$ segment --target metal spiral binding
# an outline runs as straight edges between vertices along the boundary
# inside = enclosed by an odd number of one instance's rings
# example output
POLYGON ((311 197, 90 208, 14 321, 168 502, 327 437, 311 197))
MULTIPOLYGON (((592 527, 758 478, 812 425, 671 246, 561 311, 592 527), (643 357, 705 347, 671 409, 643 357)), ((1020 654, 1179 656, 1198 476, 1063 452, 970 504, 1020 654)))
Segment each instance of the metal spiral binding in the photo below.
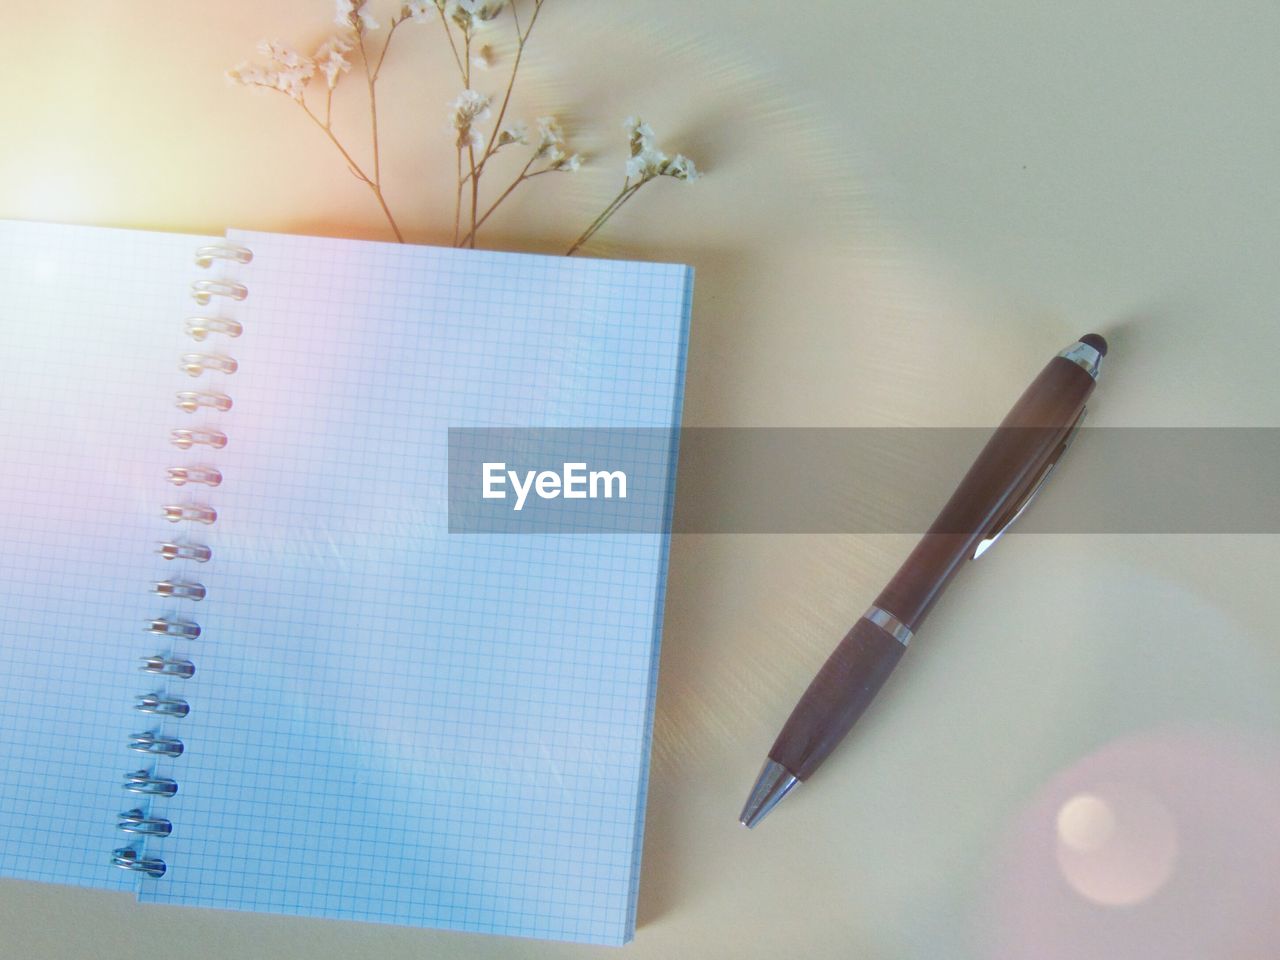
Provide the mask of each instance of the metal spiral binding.
POLYGON ((165 875, 167 868, 163 860, 143 857, 136 850, 127 847, 115 850, 111 861, 115 866, 132 871, 144 873, 153 878, 159 878, 165 875))
POLYGON ((243 246, 224 242, 215 244, 203 246, 197 249, 195 256, 195 264, 202 268, 209 268, 216 259, 235 261, 242 264, 250 263, 253 258, 252 250, 243 246))
POLYGON ((197 639, 201 633, 200 625, 192 621, 181 619, 157 618, 151 620, 147 629, 149 633, 178 637, 185 639, 197 639))
POLYGON ((119 815, 117 827, 122 831, 126 833, 148 836, 168 836, 172 830, 172 824, 168 819, 147 817, 143 810, 139 808, 134 808, 119 815))
POLYGON ((223 297, 238 301, 244 300, 247 296, 247 290, 242 284, 223 280, 199 280, 192 283, 192 296, 200 306, 209 305, 213 297, 223 297))
POLYGON ((168 696, 158 692, 136 696, 134 707, 140 712, 163 717, 184 718, 189 714, 190 707, 187 701, 181 698, 168 696))
POLYGON ((224 318, 214 318, 195 317, 186 319, 186 333, 194 340, 202 342, 215 333, 230 338, 238 338, 243 333, 243 326, 237 321, 224 318))
POLYGON ((187 559, 202 563, 206 562, 212 558, 212 550, 207 545, 184 543, 165 542, 160 543, 158 551, 166 560, 178 560, 187 559))
POLYGON ((155 775, 149 770, 144 768, 125 775, 124 782, 124 789, 133 793, 142 795, 171 797, 178 792, 178 784, 174 779, 155 775))
POLYGON ((211 507, 195 504, 164 505, 162 512, 166 520, 176 523, 184 520, 202 523, 208 525, 213 524, 217 518, 217 512, 211 507))
POLYGON ((149 817, 135 806, 132 810, 126 810, 120 816, 120 822, 116 825, 126 833, 140 833, 144 836, 153 837, 168 837, 173 831, 173 824, 162 817, 149 817))
POLYGON ((207 595, 207 589, 203 584, 181 580, 163 580, 155 583, 152 588, 152 592, 160 596, 181 599, 185 599, 197 602, 204 600, 207 595))
POLYGON ((215 371, 229 374, 235 373, 238 368, 238 363, 234 358, 220 354, 189 353, 182 356, 180 362, 180 369, 192 377, 199 377, 207 371, 215 371))
POLYGON ((195 666, 190 660, 174 657, 157 656, 142 657, 143 666, 139 670, 155 675, 166 676, 172 676, 182 679, 189 679, 195 674, 195 666))
POLYGON ((198 445, 208 446, 213 449, 223 449, 227 445, 228 439, 226 434, 221 431, 212 429, 179 429, 170 430, 170 443, 179 449, 186 450, 198 445))
POLYGON ((232 401, 230 397, 220 392, 204 391, 181 391, 176 394, 175 402, 178 407, 188 413, 195 413, 204 408, 225 412, 231 409, 232 401))
MULTIPOLYGON (((151 765, 125 775, 122 787, 144 803, 118 814, 116 827, 131 838, 129 845, 113 850, 112 865, 153 878, 163 877, 168 870, 164 859, 148 854, 145 843, 170 836, 174 824, 151 809, 153 804, 178 793, 178 780, 157 771, 157 764, 180 759, 186 749, 182 739, 165 729, 165 723, 180 721, 191 713, 188 700, 163 687, 134 697, 133 709, 152 718, 156 726, 128 737, 127 749, 144 755, 151 765)), ((207 588, 184 574, 188 565, 208 563, 214 553, 208 545, 189 538, 197 526, 207 528, 218 522, 217 509, 206 503, 190 502, 162 505, 161 514, 169 523, 185 525, 183 534, 159 543, 158 551, 165 560, 181 564, 178 574, 152 583, 151 594, 168 602, 205 602, 207 588)), ((240 368, 237 360, 225 353, 196 351, 179 356, 179 369, 193 378, 231 377, 240 368)), ((174 403, 187 414, 218 417, 232 408, 232 398, 214 385, 209 389, 177 391, 174 403)), ((195 663, 170 649, 142 658, 140 671, 162 682, 189 680, 195 673, 195 663)), ((145 632, 170 643, 189 643, 203 636, 199 622, 167 611, 145 622, 145 632)), ((229 438, 223 430, 203 424, 188 428, 173 428, 169 434, 169 444, 183 452, 202 447, 207 452, 225 449, 229 438)), ((177 487, 196 486, 213 490, 223 483, 223 474, 215 467, 203 463, 175 465, 167 469, 167 480, 177 487)), ((232 341, 243 334, 240 322, 224 317, 190 317, 185 320, 186 334, 198 342, 217 336, 232 341)), ((193 281, 190 294, 203 307, 217 297, 239 302, 248 296, 245 285, 222 277, 193 281)), ((195 255, 196 266, 207 269, 217 261, 246 265, 254 257, 249 249, 228 242, 199 247, 195 255)))
POLYGON ((128 744, 129 749, 149 754, 170 757, 181 756, 185 748, 183 742, 179 739, 148 731, 131 735, 128 744))
POLYGON ((189 483, 203 484, 212 487, 218 487, 222 481, 222 475, 220 471, 211 467, 170 467, 167 472, 169 481, 176 486, 182 486, 189 483))

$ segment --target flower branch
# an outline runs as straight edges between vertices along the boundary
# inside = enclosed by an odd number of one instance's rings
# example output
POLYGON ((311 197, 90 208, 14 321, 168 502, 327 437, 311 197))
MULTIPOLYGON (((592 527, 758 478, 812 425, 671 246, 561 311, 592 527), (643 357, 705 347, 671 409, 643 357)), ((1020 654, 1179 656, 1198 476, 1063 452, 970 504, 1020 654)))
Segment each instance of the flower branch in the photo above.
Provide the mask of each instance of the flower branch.
POLYGON ((310 58, 279 41, 263 41, 258 50, 268 59, 267 67, 243 64, 228 72, 230 80, 246 86, 279 92, 295 102, 336 148, 355 177, 369 187, 398 241, 403 242, 403 236, 383 194, 378 159, 376 112, 373 127, 374 175, 370 176, 353 157, 332 128, 332 95, 340 76, 351 69, 347 55, 356 46, 361 46, 362 33, 373 21, 355 5, 340 1, 338 22, 348 30, 325 40, 310 58), (323 76, 325 83, 325 116, 322 121, 306 102, 306 92, 317 75, 323 76))
POLYGON ((645 185, 661 177, 668 177, 690 183, 701 176, 692 160, 680 153, 670 156, 657 148, 654 130, 640 118, 633 116, 623 122, 628 134, 630 154, 626 167, 626 178, 620 191, 571 246, 565 255, 572 256, 625 204, 645 185))
MULTIPOLYGON (((368 0, 335 0, 339 33, 325 40, 310 58, 278 41, 263 42, 258 49, 268 59, 265 66, 244 64, 228 72, 229 79, 249 87, 277 91, 295 102, 338 152, 354 177, 370 190, 397 240, 404 239, 383 191, 377 84, 394 38, 403 23, 441 23, 462 83, 462 91, 450 105, 449 122, 456 153, 455 207, 453 241, 456 246, 476 247, 478 232, 510 197, 528 182, 547 173, 577 171, 585 160, 566 146, 563 132, 553 117, 542 117, 537 120, 537 139, 523 165, 487 205, 482 204, 484 176, 500 152, 506 157, 514 145, 531 143, 524 123, 506 122, 526 47, 546 0, 408 0, 391 19, 379 48, 370 35, 382 28, 368 9, 368 0), (369 111, 370 166, 361 166, 333 126, 334 91, 342 75, 350 71, 352 50, 359 53, 369 111), (492 128, 485 126, 493 113, 494 97, 472 87, 473 68, 488 69, 497 59, 492 45, 480 43, 479 34, 508 10, 515 30, 514 54, 492 128), (307 96, 323 77, 323 119, 312 107, 307 96), (520 5, 528 5, 528 21, 521 19, 520 5)), ((670 156, 657 148, 652 128, 637 118, 627 119, 629 154, 623 186, 570 247, 567 254, 577 253, 644 186, 662 176, 691 182, 700 176, 692 161, 680 153, 670 156)))
POLYGON ((516 7, 512 5, 512 14, 518 38, 516 52, 503 100, 496 119, 493 133, 490 137, 480 164, 481 168, 496 149, 496 145, 508 108, 526 44, 543 6, 544 0, 534 0, 534 9, 528 26, 522 33, 516 7))
MULTIPOLYGON (((520 185, 544 174, 559 172, 576 172, 584 161, 580 154, 568 154, 564 148, 564 135, 557 121, 550 116, 538 119, 539 140, 527 162, 516 177, 478 220, 471 233, 463 240, 474 246, 475 232, 520 185), (538 161, 544 161, 541 169, 531 170, 538 161)), ((527 142, 527 133, 522 123, 500 130, 496 138, 494 152, 509 144, 527 142)))

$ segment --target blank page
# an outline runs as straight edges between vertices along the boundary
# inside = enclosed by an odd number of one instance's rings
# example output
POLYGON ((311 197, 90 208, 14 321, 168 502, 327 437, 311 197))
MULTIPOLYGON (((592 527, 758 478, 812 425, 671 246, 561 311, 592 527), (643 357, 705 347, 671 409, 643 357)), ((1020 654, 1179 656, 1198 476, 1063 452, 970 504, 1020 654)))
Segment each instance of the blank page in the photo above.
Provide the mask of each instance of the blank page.
POLYGON ((132 695, 154 692, 157 686, 138 672, 138 658, 157 651, 144 629, 149 618, 167 612, 148 591, 164 567, 155 546, 170 531, 160 508, 174 493, 163 477, 171 453, 167 432, 187 416, 173 406, 184 315, 192 308, 188 283, 204 273, 192 263, 198 237, 46 224, 0 222, 0 581, 0 872, 9 876, 98 887, 132 888, 136 877, 110 865, 111 852, 129 838, 116 831, 116 814, 147 803, 122 791, 123 774, 147 766, 147 758, 126 749, 127 735, 162 726, 131 710, 132 695))
POLYGON ((231 232, 231 238, 254 249, 255 261, 234 271, 250 292, 237 309, 245 335, 229 347, 241 366, 225 387, 234 399, 216 504, 198 673, 189 683, 192 709, 179 793, 170 804, 175 834, 160 843, 170 875, 143 883, 143 899, 612 943, 632 935, 668 540, 666 534, 449 534, 446 497, 448 427, 671 427, 678 422, 692 278, 688 268, 231 232))

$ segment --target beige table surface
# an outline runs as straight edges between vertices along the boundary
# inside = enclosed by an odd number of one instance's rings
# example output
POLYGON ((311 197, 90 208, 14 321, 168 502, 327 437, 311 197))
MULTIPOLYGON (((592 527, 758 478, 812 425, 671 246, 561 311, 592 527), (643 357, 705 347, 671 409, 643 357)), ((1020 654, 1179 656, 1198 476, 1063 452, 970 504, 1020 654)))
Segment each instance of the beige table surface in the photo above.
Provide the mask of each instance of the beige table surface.
MULTIPOLYGON (((575 177, 543 178, 495 216, 482 246, 559 252, 617 189, 623 158, 619 120, 636 111, 709 171, 700 184, 654 183, 618 216, 588 252, 692 262, 697 268, 685 424, 752 426, 992 426, 1049 354, 1093 327, 1113 340, 1092 423, 1111 426, 1277 426, 1280 288, 1280 8, 1259 3, 829 0, 806 4, 546 1, 516 105, 520 116, 557 112, 593 162, 575 177)), ((678 536, 673 543, 637 940, 624 950, 635 957, 1087 958, 1265 958, 1280 949, 1274 864, 1280 853, 1280 597, 1275 536, 1022 535, 1001 544, 940 606, 854 740, 756 832, 740 829, 735 814, 775 731, 817 665, 907 552, 910 535, 678 536)), ((227 226, 385 238, 378 211, 317 134, 282 98, 229 87, 221 75, 266 36, 312 45, 330 29, 326 0, 1 2, 0 216, 219 234, 227 226)), ((0 881, 0 957, 587 957, 605 949, 338 922, 137 905, 127 896, 0 881)), ((453 157, 442 126, 455 85, 438 28, 418 27, 388 59, 382 106, 387 189, 412 242, 449 241, 453 157)), ((340 97, 341 122, 359 120, 340 97)))

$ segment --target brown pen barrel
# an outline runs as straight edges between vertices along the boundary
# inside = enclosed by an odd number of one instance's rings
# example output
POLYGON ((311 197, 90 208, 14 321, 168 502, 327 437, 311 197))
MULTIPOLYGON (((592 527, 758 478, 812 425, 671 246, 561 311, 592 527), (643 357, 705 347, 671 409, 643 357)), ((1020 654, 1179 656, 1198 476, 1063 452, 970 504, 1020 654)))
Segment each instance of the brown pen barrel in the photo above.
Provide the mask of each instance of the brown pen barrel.
POLYGON ((809 685, 769 752, 769 758, 782 765, 802 782, 816 769, 858 720, 905 652, 905 646, 881 628, 861 618, 847 633, 809 685))
POLYGON ((913 631, 918 629, 948 583, 972 555, 978 542, 990 532, 1007 509, 1028 491, 1081 412, 1097 381, 1078 364, 1059 356, 1051 360, 1010 410, 920 542, 876 600, 876 605, 893 614, 913 631))
MULTIPOLYGON (((1032 487, 1078 417, 1096 382, 1091 374, 1071 360, 1056 356, 1028 387, 990 439, 924 537, 874 603, 897 620, 914 633, 979 542, 1032 487)), ((905 652, 905 644, 882 627, 864 618, 851 628, 810 683, 768 754, 802 782, 816 769, 860 717, 905 652)))

